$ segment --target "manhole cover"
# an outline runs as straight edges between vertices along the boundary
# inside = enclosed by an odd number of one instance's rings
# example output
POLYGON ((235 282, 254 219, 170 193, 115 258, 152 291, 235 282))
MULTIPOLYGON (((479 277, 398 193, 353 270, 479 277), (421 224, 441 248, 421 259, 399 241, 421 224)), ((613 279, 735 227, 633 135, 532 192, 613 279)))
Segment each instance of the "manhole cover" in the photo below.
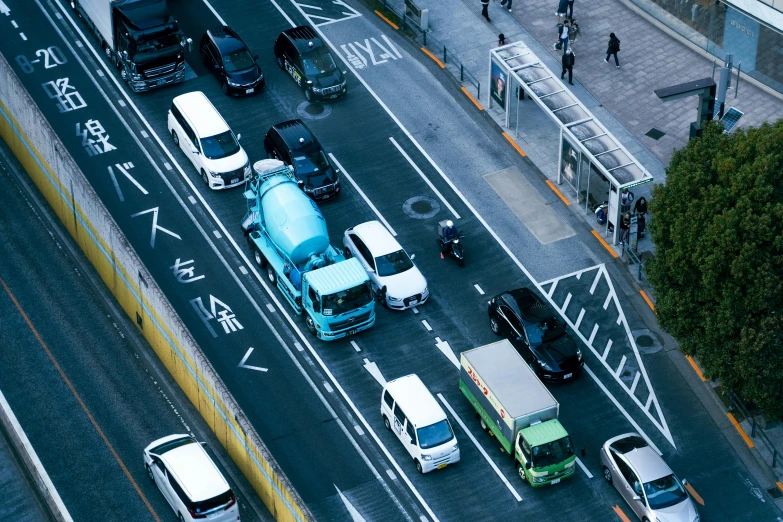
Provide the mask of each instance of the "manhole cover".
POLYGON ((776 499, 783 498, 783 491, 782 491, 777 487, 771 487, 766 490, 769 495, 774 499, 776 499))
POLYGON ((427 219, 436 215, 440 210, 440 205, 435 199, 424 196, 416 196, 407 200, 403 205, 403 211, 409 216, 416 219, 427 219))
POLYGON ((649 330, 643 330, 631 331, 638 351, 642 354, 651 354, 659 352, 663 347, 656 336, 649 330))
POLYGON ((645 135, 657 141, 658 140, 665 135, 665 132, 659 130, 655 128, 650 129, 645 135))
POLYGON ((322 119, 330 115, 332 111, 331 105, 327 104, 315 103, 304 101, 297 106, 297 112, 303 119, 314 120, 322 119))

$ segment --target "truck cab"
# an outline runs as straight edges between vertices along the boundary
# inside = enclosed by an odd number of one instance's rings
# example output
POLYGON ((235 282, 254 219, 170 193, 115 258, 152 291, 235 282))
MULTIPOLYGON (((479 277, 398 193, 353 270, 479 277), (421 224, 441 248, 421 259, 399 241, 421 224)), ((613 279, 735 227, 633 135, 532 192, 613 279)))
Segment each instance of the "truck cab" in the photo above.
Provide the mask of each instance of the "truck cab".
POLYGON ((528 482, 534 487, 557 484, 564 478, 571 476, 574 472, 576 456, 573 449, 573 445, 569 435, 556 418, 546 422, 535 424, 518 432, 515 447, 515 458, 518 463, 518 470, 520 477, 528 482))

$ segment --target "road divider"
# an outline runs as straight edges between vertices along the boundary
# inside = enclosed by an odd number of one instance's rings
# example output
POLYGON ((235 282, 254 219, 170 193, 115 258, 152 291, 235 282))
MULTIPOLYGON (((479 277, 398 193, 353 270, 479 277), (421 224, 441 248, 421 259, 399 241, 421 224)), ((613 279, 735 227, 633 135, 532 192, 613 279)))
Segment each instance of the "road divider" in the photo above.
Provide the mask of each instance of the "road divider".
POLYGON ((270 453, 182 322, 117 225, 5 59, 0 54, 0 136, 8 145, 125 312, 135 323, 152 348, 196 408, 272 514, 281 522, 302 522, 314 519, 270 453))
POLYGON ((513 146, 521 156, 526 157, 526 154, 512 138, 505 132, 501 133, 507 141, 513 146))
POLYGON ((727 413, 728 418, 750 449, 755 447, 753 442, 735 418, 732 413, 727 413))
POLYGON ((467 88, 463 86, 461 89, 462 91, 471 101, 480 111, 483 111, 483 107, 473 95, 469 92, 467 88))
POLYGON ((612 247, 611 248, 605 240, 604 240, 596 230, 591 230, 592 233, 598 240, 602 245, 614 258, 618 258, 619 256, 612 247))
POLYGON ((570 206, 571 204, 570 202, 562 193, 551 180, 546 180, 547 185, 548 185, 553 192, 561 199, 566 206, 570 206))
POLYGON ((399 30, 399 27, 388 19, 388 18, 379 11, 375 10, 374 12, 383 20, 396 30, 399 30))
POLYGON ((694 370, 703 382, 706 382, 707 380, 703 375, 702 371, 701 370, 695 361, 691 356, 687 355, 686 354, 686 358, 694 370))
POLYGON ((438 64, 440 68, 445 69, 445 64, 431 52, 427 49, 425 47, 421 47, 421 50, 434 61, 438 64))

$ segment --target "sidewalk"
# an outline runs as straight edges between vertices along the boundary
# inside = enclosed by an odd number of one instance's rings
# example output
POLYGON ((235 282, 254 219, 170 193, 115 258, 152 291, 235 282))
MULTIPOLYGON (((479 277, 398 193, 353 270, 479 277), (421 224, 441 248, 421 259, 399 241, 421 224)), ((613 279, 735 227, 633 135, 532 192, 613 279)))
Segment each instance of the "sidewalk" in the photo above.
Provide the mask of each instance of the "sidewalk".
MULTIPOLYGON (((652 174, 656 183, 665 183, 665 170, 675 150, 687 145, 690 123, 696 119, 697 98, 691 97, 664 104, 653 94, 654 89, 711 76, 712 62, 668 34, 627 6, 624 0, 575 0, 574 17, 580 25, 581 37, 571 46, 576 56, 573 92, 579 99, 652 174), (621 69, 604 62, 609 32, 615 32, 623 43, 619 55, 621 69), (653 128, 666 133, 657 140, 645 135, 653 128)), ((549 180, 556 182, 559 141, 559 131, 549 118, 531 101, 520 114, 519 132, 504 127, 504 113, 498 107, 488 108, 488 88, 489 50, 496 46, 498 33, 504 33, 507 42, 522 41, 555 73, 561 71, 560 52, 554 50, 557 1, 514 0, 511 14, 495 0, 491 0, 489 8, 490 24, 481 17, 480 0, 457 0, 447 3, 440 0, 416 0, 417 6, 429 9, 429 33, 449 50, 481 84, 480 103, 499 126, 509 134, 528 157, 549 180)), ((743 80, 736 100, 732 90, 727 95, 726 109, 733 106, 745 113, 739 127, 753 126, 783 118, 783 101, 743 80)), ((783 451, 783 422, 769 423, 765 432, 775 446, 783 451)), ((771 464, 773 456, 758 437, 750 437, 755 446, 756 461, 771 464)), ((637 245, 642 260, 655 252, 648 233, 637 245)), ((783 493, 783 457, 778 456, 774 479, 783 493)), ((649 200, 653 183, 634 188, 636 200, 643 195, 649 200)), ((597 229, 596 218, 580 209, 586 221, 597 229)), ((739 424, 751 435, 750 421, 745 420, 739 424)), ((637 267, 628 267, 634 278, 639 279, 637 267)), ((568 199, 576 200, 571 192, 568 199)))

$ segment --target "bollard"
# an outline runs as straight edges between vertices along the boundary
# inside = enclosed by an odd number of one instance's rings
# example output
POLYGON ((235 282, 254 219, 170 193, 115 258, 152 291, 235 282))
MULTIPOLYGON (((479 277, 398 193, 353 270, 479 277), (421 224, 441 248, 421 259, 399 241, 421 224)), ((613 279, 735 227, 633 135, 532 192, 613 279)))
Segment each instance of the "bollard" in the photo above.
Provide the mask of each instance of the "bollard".
POLYGON ((460 81, 463 82, 464 80, 464 67, 461 63, 460 65, 460 81))
POLYGON ((772 467, 775 468, 776 464, 777 451, 774 447, 773 450, 773 454, 772 467))
POLYGON ((477 97, 479 100, 481 96, 480 91, 480 83, 477 83, 477 97))
POLYGON ((447 61, 447 50, 445 46, 444 45, 443 52, 443 59, 444 65, 447 61))
POLYGON ((425 48, 427 44, 427 40, 426 35, 427 35, 427 31, 424 31, 423 34, 423 45, 425 48))

